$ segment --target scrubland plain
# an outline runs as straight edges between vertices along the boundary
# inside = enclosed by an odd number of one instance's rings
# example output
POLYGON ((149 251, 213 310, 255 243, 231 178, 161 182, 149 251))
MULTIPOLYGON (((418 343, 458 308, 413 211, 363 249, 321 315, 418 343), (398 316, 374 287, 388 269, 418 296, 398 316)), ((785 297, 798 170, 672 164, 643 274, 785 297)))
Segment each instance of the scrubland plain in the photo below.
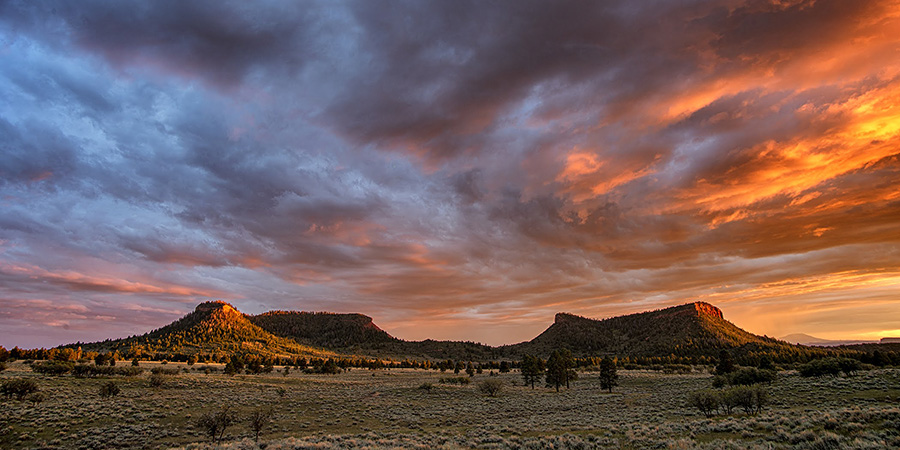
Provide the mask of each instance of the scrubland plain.
MULTIPOLYGON (((168 363, 166 369, 178 368, 179 375, 166 375, 158 388, 151 385, 149 371, 134 377, 77 378, 72 376, 53 377, 32 373, 27 363, 10 363, 0 375, 0 382, 15 378, 34 379, 45 398, 37 403, 3 398, 0 416, 0 448, 94 449, 113 448, 253 449, 362 448, 662 448, 900 448, 900 369, 875 369, 851 377, 803 378, 791 371, 780 371, 777 381, 767 386, 771 402, 759 415, 721 414, 708 419, 686 402, 691 392, 711 387, 712 379, 705 367, 683 375, 620 369, 619 385, 610 394, 601 388, 596 372, 581 372, 569 390, 524 387, 519 373, 475 375, 469 384, 441 382, 454 374, 411 369, 374 371, 358 369, 335 375, 314 375, 295 370, 284 376, 279 367, 271 374, 226 376, 218 365, 168 363), (225 430, 223 442, 215 445, 197 424, 199 416, 227 408, 238 420, 225 430), (262 429, 258 444, 246 418, 260 407, 273 409, 272 422, 262 429), (502 380, 502 389, 494 398, 479 390, 480 381, 502 380), (112 381, 120 389, 117 395, 101 397, 101 387, 112 381), (216 370, 207 374, 204 367, 216 370)), ((148 370, 160 364, 146 362, 140 365, 148 370)))

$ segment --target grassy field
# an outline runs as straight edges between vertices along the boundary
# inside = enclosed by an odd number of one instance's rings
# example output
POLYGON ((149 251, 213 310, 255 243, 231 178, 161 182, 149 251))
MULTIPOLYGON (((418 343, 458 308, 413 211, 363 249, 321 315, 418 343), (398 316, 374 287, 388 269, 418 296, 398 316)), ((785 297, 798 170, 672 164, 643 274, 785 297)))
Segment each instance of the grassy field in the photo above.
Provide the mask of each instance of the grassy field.
MULTIPOLYGON (((707 418, 685 404, 689 392, 710 387, 711 377, 704 370, 689 374, 663 374, 640 371, 620 371, 620 384, 611 395, 600 389, 596 374, 584 371, 570 389, 558 393, 545 387, 524 387, 518 372, 498 376, 476 375, 468 385, 441 384, 439 380, 454 374, 419 370, 370 371, 357 369, 339 375, 309 375, 304 373, 226 376, 220 372, 210 374, 172 362, 165 367, 182 369, 182 374, 168 377, 161 387, 151 387, 148 376, 99 378, 49 377, 31 373, 28 366, 18 361, 0 373, 0 380, 31 377, 47 398, 38 404, 4 398, 0 415, 0 448, 213 448, 208 439, 194 423, 201 414, 228 406, 241 417, 260 407, 273 407, 273 424, 262 433, 260 445, 268 449, 321 448, 891 448, 900 448, 900 369, 873 370, 848 378, 806 379, 784 371, 770 388, 772 403, 760 415, 731 414, 707 418), (498 397, 487 397, 478 390, 480 380, 503 379, 504 388, 498 397), (99 387, 112 380, 122 389, 116 398, 100 398, 99 387)), ((225 442, 219 448, 258 448, 245 421, 227 428, 225 442)), ((147 369, 157 364, 141 363, 147 369)))

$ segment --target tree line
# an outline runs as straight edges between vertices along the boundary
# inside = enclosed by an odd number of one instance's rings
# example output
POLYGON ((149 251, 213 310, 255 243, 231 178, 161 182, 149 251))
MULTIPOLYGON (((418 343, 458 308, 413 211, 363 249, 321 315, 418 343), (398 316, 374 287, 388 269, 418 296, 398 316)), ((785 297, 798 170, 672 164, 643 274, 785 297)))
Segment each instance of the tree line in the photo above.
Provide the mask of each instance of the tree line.
MULTIPOLYGON (((219 363, 226 364, 237 358, 244 364, 262 367, 273 366, 289 366, 301 370, 321 367, 327 363, 339 368, 388 369, 408 368, 472 373, 477 374, 486 371, 497 371, 504 373, 514 369, 530 372, 536 356, 526 355, 520 359, 485 361, 480 362, 455 359, 437 360, 408 358, 397 360, 386 358, 277 356, 260 354, 249 351, 233 352, 220 351, 191 353, 173 352, 161 352, 149 353, 139 348, 103 352, 83 350, 78 344, 54 348, 22 349, 15 347, 9 350, 0 345, 0 362, 11 360, 48 360, 77 362, 95 360, 99 357, 111 362, 134 359, 194 363, 219 363)), ((841 359, 845 367, 853 361, 878 367, 900 365, 900 352, 877 349, 864 352, 830 351, 816 357, 801 355, 794 359, 765 352, 741 351, 739 356, 733 358, 733 363, 753 367, 775 363, 793 365, 799 369, 802 365, 818 364, 814 361, 841 359)), ((719 359, 704 357, 681 358, 668 356, 652 357, 638 357, 620 356, 614 359, 616 366, 627 369, 646 368, 664 370, 669 367, 718 364, 719 359)), ((602 361, 611 356, 575 357, 567 351, 563 358, 569 366, 566 370, 600 366, 602 361)), ((562 386, 572 379, 570 375, 560 374, 550 378, 560 380, 562 386)), ((547 361, 555 354, 564 350, 554 350, 547 361)), ((533 384, 529 378, 525 384, 533 384)))

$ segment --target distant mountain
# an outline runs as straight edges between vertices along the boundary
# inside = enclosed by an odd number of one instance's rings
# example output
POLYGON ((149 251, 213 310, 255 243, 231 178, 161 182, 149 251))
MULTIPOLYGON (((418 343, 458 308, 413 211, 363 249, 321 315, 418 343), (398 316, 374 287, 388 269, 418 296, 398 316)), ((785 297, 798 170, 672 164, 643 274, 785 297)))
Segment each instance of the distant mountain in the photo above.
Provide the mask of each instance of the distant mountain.
POLYGON ((89 351, 118 351, 123 355, 185 355, 201 353, 219 361, 233 353, 246 353, 269 357, 277 356, 317 358, 370 356, 397 358, 424 358, 443 360, 483 361, 520 358, 524 353, 545 357, 554 349, 567 348, 577 356, 596 356, 612 354, 622 357, 642 358, 650 362, 709 362, 718 357, 721 349, 729 349, 738 360, 752 363, 765 353, 776 360, 788 361, 842 351, 801 346, 750 333, 725 320, 719 309, 707 303, 699 302, 648 312, 597 320, 564 313, 558 313, 552 326, 530 341, 501 347, 493 347, 473 342, 439 341, 405 341, 394 337, 375 325, 371 317, 359 314, 342 314, 315 312, 275 311, 253 316, 243 314, 224 301, 202 303, 192 312, 172 323, 144 335, 87 344, 71 344, 89 351))
POLYGON ((84 350, 105 351, 118 351, 122 353, 139 353, 143 354, 168 353, 194 354, 199 353, 226 355, 234 353, 252 353, 267 356, 287 356, 326 357, 336 354, 330 351, 301 344, 291 339, 273 335, 252 322, 248 316, 240 312, 229 304, 221 301, 200 303, 193 312, 172 323, 143 335, 120 339, 80 345, 84 350))
POLYGON ((837 346, 862 344, 877 343, 877 341, 849 340, 828 340, 801 333, 794 333, 780 338, 780 339, 789 343, 810 346, 822 346, 826 347, 837 346))
POLYGON ((717 357, 721 349, 741 349, 744 353, 765 351, 769 352, 798 351, 795 346, 767 337, 752 334, 724 319, 721 310, 707 303, 697 302, 664 309, 598 320, 562 313, 557 314, 554 323, 546 330, 531 341, 505 347, 505 351, 514 354, 532 353, 543 356, 555 348, 564 347, 579 355, 593 355, 612 354, 639 357, 668 356, 685 357, 717 357))
POLYGON ((193 312, 170 324, 143 335, 92 343, 71 344, 64 347, 80 347, 86 351, 117 351, 123 355, 179 354, 184 355, 203 353, 219 360, 234 353, 249 353, 265 356, 313 357, 317 358, 371 356, 399 358, 410 357, 463 360, 488 360, 496 358, 497 354, 493 347, 471 342, 441 341, 406 341, 395 338, 375 325, 371 317, 360 314, 341 314, 322 312, 273 311, 254 316, 242 313, 226 302, 213 301, 199 304, 193 312))
POLYGON ((254 316, 248 316, 250 321, 264 330, 278 336, 291 338, 301 343, 316 346, 334 348, 343 348, 355 346, 367 346, 397 342, 401 341, 374 325, 372 318, 361 314, 341 314, 321 312, 272 311, 254 316))
POLYGON ((329 348, 345 352, 361 353, 376 356, 403 357, 419 357, 437 359, 486 360, 494 358, 496 351, 492 347, 477 343, 469 342, 426 340, 422 341, 407 341, 396 338, 375 325, 372 318, 361 314, 341 314, 322 312, 275 311, 249 317, 250 321, 274 335, 293 339, 300 343, 329 348))

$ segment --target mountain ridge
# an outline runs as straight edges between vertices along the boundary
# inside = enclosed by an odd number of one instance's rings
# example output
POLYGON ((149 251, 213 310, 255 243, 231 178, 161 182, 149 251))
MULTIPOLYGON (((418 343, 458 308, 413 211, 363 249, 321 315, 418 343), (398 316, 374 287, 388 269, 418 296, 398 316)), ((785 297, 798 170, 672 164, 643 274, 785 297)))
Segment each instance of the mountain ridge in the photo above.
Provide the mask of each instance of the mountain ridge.
POLYGON ((788 335, 780 337, 779 339, 789 343, 801 345, 831 347, 862 344, 872 344, 879 343, 879 341, 867 340, 855 340, 851 339, 843 340, 835 340, 819 338, 805 333, 793 333, 788 335))
POLYGON ((719 308, 704 302, 693 302, 667 308, 601 319, 592 319, 568 313, 557 313, 553 324, 532 340, 505 347, 512 354, 530 353, 535 354, 545 353, 553 348, 565 347, 580 355, 599 354, 617 354, 644 357, 671 355, 681 358, 714 357, 723 349, 733 349, 749 346, 755 351, 780 351, 790 344, 750 333, 727 321, 719 308))
POLYGON ((310 345, 324 347, 347 347, 369 343, 384 343, 400 341, 375 325, 371 317, 357 313, 342 313, 275 310, 248 317, 250 321, 265 330, 277 336, 288 337, 310 345))
POLYGON ((87 349, 124 351, 142 353, 176 352, 180 354, 199 353, 218 355, 233 353, 256 353, 271 356, 300 356, 331 357, 357 355, 384 357, 472 360, 516 359, 528 354, 545 356, 557 348, 568 348, 576 356, 618 355, 653 362, 705 363, 717 358, 720 350, 731 350, 739 357, 756 358, 767 355, 774 360, 788 359, 788 355, 818 355, 828 351, 820 348, 805 347, 750 333, 727 321, 719 308, 704 302, 694 302, 657 310, 600 319, 592 319, 565 312, 556 313, 552 324, 532 340, 516 344, 494 347, 472 342, 444 341, 406 341, 395 337, 378 327, 372 318, 362 314, 295 311, 271 311, 256 315, 246 315, 222 300, 200 303, 192 312, 168 325, 139 336, 82 345, 87 349))
POLYGON ((273 335, 250 321, 246 315, 224 301, 210 301, 198 304, 193 311, 167 325, 142 335, 79 345, 85 350, 110 351, 126 352, 137 357, 147 354, 164 353, 197 354, 204 353, 216 356, 226 356, 233 353, 254 353, 267 356, 314 356, 318 357, 336 355, 327 349, 317 349, 280 336, 273 335))

